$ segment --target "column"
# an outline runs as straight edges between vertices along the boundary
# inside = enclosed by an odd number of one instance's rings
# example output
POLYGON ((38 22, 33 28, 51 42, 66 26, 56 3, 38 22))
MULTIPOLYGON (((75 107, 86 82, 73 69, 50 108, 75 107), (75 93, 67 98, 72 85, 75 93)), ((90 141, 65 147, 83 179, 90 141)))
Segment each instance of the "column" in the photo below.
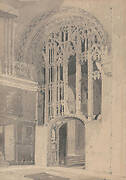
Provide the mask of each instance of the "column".
POLYGON ((46 69, 46 78, 45 91, 45 123, 49 122, 48 121, 48 86, 49 78, 49 74, 48 61, 49 49, 47 44, 47 48, 45 57, 46 59, 45 58, 46 67, 45 65, 46 69))
POLYGON ((47 166, 48 152, 48 148, 47 150, 48 146, 48 127, 44 126, 36 126, 35 137, 35 165, 38 166, 45 167, 47 166))
POLYGON ((11 30, 10 35, 10 75, 13 75, 13 65, 14 51, 14 32, 13 34, 14 24, 13 19, 10 19, 10 32, 11 30))
POLYGON ((36 108, 35 119, 38 123, 39 118, 38 120, 38 107, 39 95, 39 90, 37 90, 36 93, 36 108))
MULTIPOLYGON (((113 51, 112 64, 112 171, 113 175, 126 176, 126 166, 125 166, 123 161, 126 161, 123 156, 126 151, 124 152, 123 146, 126 146, 126 144, 123 144, 125 139, 124 134, 124 129, 126 117, 125 116, 125 109, 124 105, 126 100, 125 93, 123 93, 123 89, 126 87, 124 86, 126 79, 126 73, 125 69, 126 65, 125 56, 126 58, 126 52, 124 49, 126 42, 124 36, 125 38, 126 33, 124 29, 125 23, 124 12, 126 11, 125 7, 122 2, 122 1, 119 2, 114 4, 115 6, 112 11, 112 21, 117 23, 112 23, 112 47, 113 51), (121 9, 121 11, 118 10, 121 9), (118 35, 118 36, 115 35, 119 34, 118 35)), ((120 177, 116 179, 121 179, 120 177)))
POLYGON ((90 53, 88 50, 88 120, 92 120, 93 114, 93 82, 92 75, 93 69, 93 65, 90 53))
POLYGON ((79 40, 79 33, 78 35, 77 43, 76 52, 76 114, 80 114, 81 110, 81 66, 79 57, 81 46, 81 44, 79 40))
POLYGON ((4 72, 7 76, 7 63, 8 65, 7 52, 8 51, 7 44, 8 43, 7 40, 8 36, 7 35, 7 27, 8 29, 7 22, 7 18, 5 18, 4 21, 4 30, 5 28, 4 33, 4 53, 5 59, 4 68, 4 72))
POLYGON ((7 48, 6 53, 7 57, 6 55, 6 69, 7 67, 6 75, 10 74, 9 73, 9 18, 7 18, 6 21, 7 25, 6 23, 6 48, 7 48))
POLYGON ((14 51, 15 45, 14 47, 15 41, 15 31, 16 25, 14 21, 14 20, 13 18, 12 27, 12 75, 14 75, 14 51))
POLYGON ((8 23, 8 66, 9 70, 7 71, 9 71, 9 75, 12 75, 13 73, 13 68, 14 54, 14 38, 15 34, 14 27, 15 29, 14 23, 14 19, 13 18, 9 18, 8 23))
POLYGON ((121 138, 121 175, 126 176, 126 110, 125 112, 126 104, 126 98, 123 97, 126 97, 126 88, 125 79, 122 85, 122 89, 121 87, 122 91, 122 98, 123 96, 122 101, 122 123, 121 138))
POLYGON ((57 98, 57 84, 56 86, 57 80, 57 76, 56 78, 57 73, 55 72, 57 72, 56 65, 56 61, 55 63, 56 57, 56 52, 55 51, 56 49, 54 44, 54 54, 52 55, 53 61, 53 73, 54 77, 53 90, 53 95, 52 99, 53 97, 53 102, 51 103, 53 103, 54 117, 54 119, 57 114, 56 102, 57 98))
POLYGON ((13 65, 14 59, 14 39, 15 33, 14 29, 15 29, 14 19, 12 18, 5 18, 4 21, 4 59, 5 63, 4 68, 4 73, 7 75, 12 75, 14 71, 14 63, 13 65))
POLYGON ((0 33, 1 31, 0 38, 0 74, 4 73, 3 72, 3 68, 4 58, 4 44, 5 46, 4 41, 4 35, 5 31, 4 26, 4 18, 2 17, 0 17, 0 33))
POLYGON ((36 120, 38 125, 43 125, 45 122, 45 90, 40 88, 39 87, 36 93, 36 115, 35 120, 36 120))
POLYGON ((77 53, 76 58, 76 114, 80 114, 81 110, 81 65, 79 61, 79 57, 77 53))
POLYGON ((63 71, 64 85, 64 114, 68 114, 69 110, 68 112, 68 102, 67 104, 68 98, 68 55, 66 49, 66 43, 67 43, 69 42, 65 42, 65 50, 63 51, 65 51, 63 59, 63 71))
POLYGON ((8 47, 8 74, 11 75, 11 20, 9 17, 8 22, 8 45, 7 43, 8 47))
POLYGON ((111 71, 111 58, 113 57, 109 57, 107 54, 107 51, 105 51, 103 56, 102 57, 102 61, 103 63, 101 71, 102 79, 102 98, 101 113, 102 117, 101 124, 102 126, 101 131, 101 135, 100 135, 102 140, 101 144, 102 150, 103 148, 102 153, 101 160, 99 158, 99 162, 101 161, 103 167, 101 168, 107 170, 105 171, 111 173, 112 169, 111 165, 112 151, 112 115, 112 77, 107 75, 109 73, 110 75, 111 71), (103 157, 105 156, 106 158, 103 157))

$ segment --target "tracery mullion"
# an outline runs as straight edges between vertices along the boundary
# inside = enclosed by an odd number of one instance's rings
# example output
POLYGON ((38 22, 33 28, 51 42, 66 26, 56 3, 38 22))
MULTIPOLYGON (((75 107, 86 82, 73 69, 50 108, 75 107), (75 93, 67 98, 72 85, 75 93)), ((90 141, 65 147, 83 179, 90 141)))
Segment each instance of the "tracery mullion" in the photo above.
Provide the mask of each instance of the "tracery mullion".
MULTIPOLYGON (((55 63, 56 69, 55 68, 56 74, 56 79, 55 77, 56 81, 56 114, 58 115, 62 115, 61 108, 61 107, 63 104, 64 103, 62 99, 61 100, 62 91, 62 87, 64 84, 64 80, 63 73, 64 75, 63 69, 64 71, 63 56, 63 49, 64 41, 62 41, 62 36, 61 39, 62 42, 56 41, 55 40, 56 44, 56 50, 55 55, 56 53, 55 57, 55 61, 56 65, 55 63)), ((61 33, 58 33, 62 35, 62 30, 61 33)))
POLYGON ((49 47, 47 42, 46 50, 47 48, 45 56, 46 60, 45 58, 45 62, 46 66, 45 64, 46 70, 46 77, 45 92, 45 108, 46 106, 45 111, 45 118, 46 116, 45 121, 48 121, 48 115, 49 111, 48 107, 49 109, 48 102, 49 96, 48 92, 49 90, 48 86, 49 82, 49 47))
POLYGON ((58 85, 57 83, 58 87, 58 103, 57 101, 58 105, 58 113, 59 111, 58 115, 60 115, 60 107, 61 103, 60 98, 60 82, 61 84, 60 79, 60 62, 58 62, 58 70, 59 68, 58 75, 58 85))
MULTIPOLYGON (((59 91, 59 103, 58 101, 59 105, 59 113, 62 117, 62 107, 64 103, 62 99, 62 88, 64 85, 63 81, 63 77, 60 77, 64 75, 61 73, 63 73, 61 69, 61 67, 63 67, 63 62, 60 62, 59 69, 60 69, 59 74, 59 87, 58 85, 59 91), (62 75, 61 76, 61 74, 62 74, 62 75)), ((64 56, 63 59, 64 61, 64 56)), ((64 69, 65 68, 63 68, 63 69, 64 69)))
POLYGON ((57 77, 56 86, 56 105, 57 113, 56 113, 58 116, 59 112, 59 108, 58 104, 59 98, 59 88, 58 84, 59 74, 59 67, 57 63, 56 66, 57 69, 56 72, 57 77))
POLYGON ((66 47, 68 42, 65 42, 65 48, 64 49, 65 53, 63 53, 64 62, 63 60, 64 64, 63 74, 64 82, 64 114, 67 114, 68 112, 68 107, 67 103, 68 99, 68 52, 66 51, 66 47))
POLYGON ((50 72, 50 82, 49 86, 50 90, 50 101, 51 99, 50 104, 50 118, 51 120, 54 116, 55 110, 55 98, 56 100, 55 95, 55 84, 54 79, 55 81, 54 74, 55 71, 54 70, 55 66, 53 60, 54 60, 53 53, 53 48, 54 48, 52 44, 50 44, 50 54, 51 52, 50 57, 50 66, 49 64, 50 72))
POLYGON ((92 76, 93 72, 93 64, 91 51, 89 49, 89 39, 88 41, 88 52, 87 50, 88 54, 87 52, 88 58, 88 120, 92 120, 93 114, 93 80, 92 76))
POLYGON ((81 111, 81 97, 80 99, 81 95, 81 82, 80 84, 81 80, 81 67, 79 53, 80 55, 81 44, 79 38, 79 33, 77 29, 77 41, 76 56, 76 114, 79 114, 81 111))
POLYGON ((52 73, 54 73, 53 77, 54 75, 53 79, 54 77, 53 90, 53 102, 54 114, 54 118, 57 114, 57 75, 56 71, 57 73, 56 59, 56 45, 55 43, 52 49, 52 60, 54 67, 53 65, 54 70, 53 68, 54 72, 52 73))

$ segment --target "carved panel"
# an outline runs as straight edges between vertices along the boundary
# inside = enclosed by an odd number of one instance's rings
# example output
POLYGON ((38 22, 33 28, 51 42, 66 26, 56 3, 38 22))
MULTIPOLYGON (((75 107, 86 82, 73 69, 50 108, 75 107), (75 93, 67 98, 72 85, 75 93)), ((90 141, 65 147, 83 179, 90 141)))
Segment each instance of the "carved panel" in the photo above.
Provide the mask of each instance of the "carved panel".
POLYGON ((21 62, 15 61, 14 64, 14 74, 15 76, 28 79, 35 80, 35 69, 33 65, 24 63, 25 62, 21 62))

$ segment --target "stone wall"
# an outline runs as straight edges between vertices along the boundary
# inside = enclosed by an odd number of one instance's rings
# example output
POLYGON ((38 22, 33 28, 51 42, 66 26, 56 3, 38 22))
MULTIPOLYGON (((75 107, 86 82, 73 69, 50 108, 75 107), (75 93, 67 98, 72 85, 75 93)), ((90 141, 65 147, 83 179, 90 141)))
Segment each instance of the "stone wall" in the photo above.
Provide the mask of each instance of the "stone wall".
POLYGON ((5 160, 10 161, 14 161, 15 159, 15 132, 14 127, 15 129, 14 125, 9 125, 5 126, 5 132, 4 137, 5 135, 4 139, 5 137, 5 145, 4 143, 5 149, 5 160))
POLYGON ((16 118, 21 120, 30 121, 35 121, 36 105, 36 94, 35 92, 31 92, 26 90, 22 90, 20 89, 1 85, 0 88, 0 100, 1 98, 0 109, 1 115, 6 116, 8 116, 16 118))
POLYGON ((48 127, 36 126, 35 142, 35 165, 38 166, 44 167, 47 166, 47 155, 48 151, 47 153, 48 136, 48 127))

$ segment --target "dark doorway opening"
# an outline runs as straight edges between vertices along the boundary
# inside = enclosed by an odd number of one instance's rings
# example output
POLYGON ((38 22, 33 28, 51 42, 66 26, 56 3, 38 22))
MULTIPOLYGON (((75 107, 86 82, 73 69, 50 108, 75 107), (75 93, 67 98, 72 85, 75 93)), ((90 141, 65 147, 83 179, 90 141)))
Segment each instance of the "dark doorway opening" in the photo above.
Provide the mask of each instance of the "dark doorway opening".
POLYGON ((67 124, 65 124, 61 126, 59 130, 59 165, 62 166, 66 165, 66 154, 67 152, 66 151, 67 147, 66 149, 67 143, 67 124))
POLYGON ((83 166, 84 169, 85 163, 85 129, 84 125, 81 121, 77 120, 71 120, 63 124, 59 129, 59 166, 65 166, 69 167, 76 166, 83 166))
POLYGON ((3 126, 0 126, 0 161, 3 160, 4 160, 4 137, 3 126))

